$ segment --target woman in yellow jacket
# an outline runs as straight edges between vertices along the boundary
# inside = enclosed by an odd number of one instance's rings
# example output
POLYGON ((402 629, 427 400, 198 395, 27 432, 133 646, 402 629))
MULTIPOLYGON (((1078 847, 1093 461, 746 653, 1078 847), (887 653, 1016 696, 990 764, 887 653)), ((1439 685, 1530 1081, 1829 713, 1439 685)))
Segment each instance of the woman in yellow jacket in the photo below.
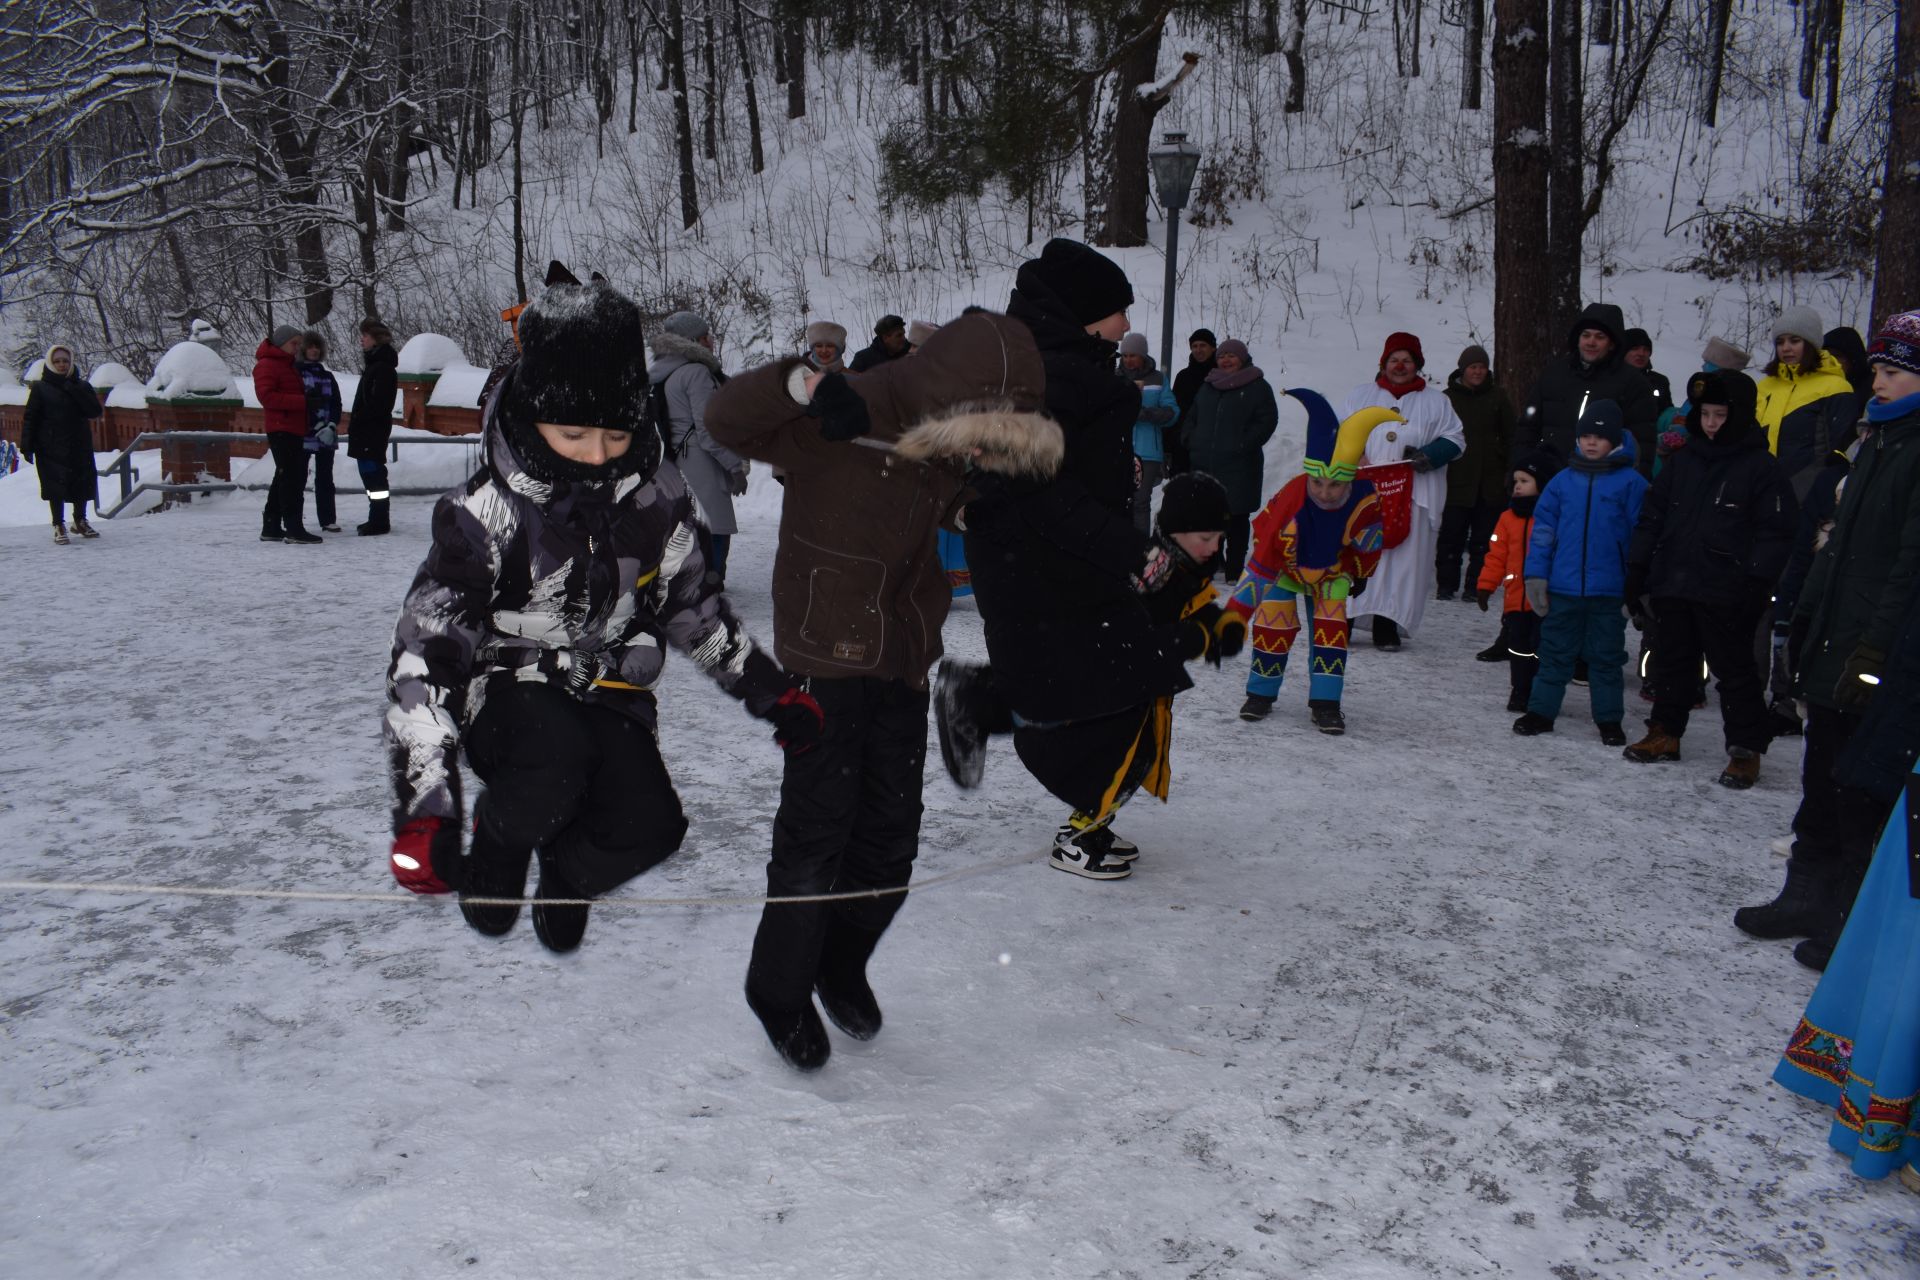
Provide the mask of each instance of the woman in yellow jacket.
POLYGON ((1788 307, 1773 326, 1775 358, 1765 366, 1765 376, 1758 385, 1757 413, 1760 426, 1766 430, 1769 447, 1791 479, 1796 497, 1803 496, 1812 478, 1834 448, 1851 441, 1855 407, 1853 389, 1840 362, 1822 348, 1823 329, 1818 314, 1810 307, 1788 307))

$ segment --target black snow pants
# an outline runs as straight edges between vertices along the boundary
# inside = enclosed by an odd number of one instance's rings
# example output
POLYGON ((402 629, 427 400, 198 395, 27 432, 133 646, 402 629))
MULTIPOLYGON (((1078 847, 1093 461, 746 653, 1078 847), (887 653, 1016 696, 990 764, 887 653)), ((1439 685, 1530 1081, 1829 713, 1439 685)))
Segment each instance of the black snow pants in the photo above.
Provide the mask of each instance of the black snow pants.
POLYGON ((688 825, 650 728, 607 705, 581 701, 555 685, 506 677, 490 681, 482 707, 465 737, 467 761, 487 786, 488 819, 496 835, 512 846, 542 850, 572 884, 591 897, 604 893, 660 862, 679 848, 688 825))
POLYGON ((1539 668, 1538 652, 1541 626, 1541 618, 1529 609, 1506 612, 1502 619, 1502 638, 1508 654, 1510 670, 1510 688, 1522 701, 1530 696, 1534 678, 1539 668))
POLYGON ((270 534, 303 532, 304 528, 302 513, 310 456, 304 445, 304 437, 289 432, 275 431, 266 433, 267 444, 275 467, 263 513, 263 532, 270 534))
MULTIPOLYGON (((811 750, 787 757, 773 833, 767 891, 772 899, 907 886, 919 845, 930 692, 896 680, 812 677, 805 684, 824 715, 823 737, 811 750)), ((839 902, 766 906, 753 945, 746 985, 757 1007, 798 1010, 810 1002, 825 938, 834 929, 852 929, 877 938, 904 903, 905 893, 839 902)))
POLYGON ((1764 753, 1772 737, 1761 674, 1755 664, 1754 636, 1759 610, 1741 606, 1717 606, 1673 598, 1657 598, 1653 603, 1657 632, 1650 675, 1655 697, 1651 720, 1677 738, 1684 735, 1699 688, 1699 670, 1702 659, 1718 683, 1726 745, 1764 753))
POLYGON ((1486 503, 1474 505, 1449 505, 1444 508, 1436 551, 1436 583, 1438 595, 1452 597, 1464 586, 1467 597, 1472 597, 1476 589, 1490 538, 1496 526, 1503 507, 1486 503), (1462 555, 1467 557, 1464 584, 1461 572, 1462 555))
POLYGON ((1889 806, 1867 792, 1838 781, 1834 768, 1861 722, 1862 716, 1809 703, 1805 729, 1801 803, 1791 823, 1795 838, 1790 858, 1820 879, 1835 882, 1864 873, 1889 806))

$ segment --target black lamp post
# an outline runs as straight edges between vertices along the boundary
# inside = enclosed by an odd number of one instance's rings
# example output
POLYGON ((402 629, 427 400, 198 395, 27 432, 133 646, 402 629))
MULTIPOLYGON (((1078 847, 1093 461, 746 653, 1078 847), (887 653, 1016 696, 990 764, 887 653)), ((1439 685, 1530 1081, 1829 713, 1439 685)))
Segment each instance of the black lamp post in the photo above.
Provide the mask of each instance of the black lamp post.
POLYGON ((1149 159, 1161 203, 1167 218, 1166 274, 1163 304, 1162 370, 1171 380, 1178 237, 1181 210, 1187 205, 1200 160, 1200 148, 1188 141, 1185 132, 1166 132, 1161 145, 1150 150, 1149 159))

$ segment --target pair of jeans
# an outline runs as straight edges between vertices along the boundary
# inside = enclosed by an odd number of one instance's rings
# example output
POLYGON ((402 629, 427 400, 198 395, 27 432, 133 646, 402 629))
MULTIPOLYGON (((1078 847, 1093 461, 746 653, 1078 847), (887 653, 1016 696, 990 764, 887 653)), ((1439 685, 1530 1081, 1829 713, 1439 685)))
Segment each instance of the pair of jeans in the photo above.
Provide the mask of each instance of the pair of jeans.
POLYGON ((287 533, 304 532, 302 509, 310 454, 305 448, 303 437, 290 432, 274 431, 266 433, 268 446, 275 468, 263 514, 263 530, 269 533, 282 532, 287 533))
MULTIPOLYGON (((905 888, 919 846, 930 693, 896 680, 810 677, 805 686, 822 710, 823 736, 813 748, 786 758, 767 874, 768 896, 774 899, 866 890, 905 888)), ((808 1004, 819 969, 821 949, 829 931, 840 924, 874 936, 884 932, 904 902, 904 892, 834 903, 767 904, 755 937, 746 984, 757 1006, 792 1012, 808 1004)))
POLYGON ((1624 718, 1624 670, 1627 659, 1625 644, 1626 621, 1621 596, 1579 597, 1550 593, 1547 616, 1540 618, 1539 665, 1529 698, 1528 711, 1550 720, 1557 718, 1577 660, 1586 660, 1592 715, 1597 724, 1619 724, 1624 718))

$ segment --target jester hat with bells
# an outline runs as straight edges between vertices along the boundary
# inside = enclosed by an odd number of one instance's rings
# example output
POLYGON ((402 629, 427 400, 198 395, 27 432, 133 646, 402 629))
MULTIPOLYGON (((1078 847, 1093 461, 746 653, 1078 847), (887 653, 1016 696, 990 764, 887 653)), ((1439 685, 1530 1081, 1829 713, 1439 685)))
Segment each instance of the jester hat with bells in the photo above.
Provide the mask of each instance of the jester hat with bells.
POLYGON ((1342 421, 1337 418, 1329 402, 1315 390, 1298 388, 1285 391, 1307 408, 1309 420, 1302 470, 1311 477, 1336 482, 1350 482, 1356 478, 1368 437, 1374 428, 1386 421, 1405 422, 1404 416, 1391 408, 1379 407, 1363 408, 1342 421))

